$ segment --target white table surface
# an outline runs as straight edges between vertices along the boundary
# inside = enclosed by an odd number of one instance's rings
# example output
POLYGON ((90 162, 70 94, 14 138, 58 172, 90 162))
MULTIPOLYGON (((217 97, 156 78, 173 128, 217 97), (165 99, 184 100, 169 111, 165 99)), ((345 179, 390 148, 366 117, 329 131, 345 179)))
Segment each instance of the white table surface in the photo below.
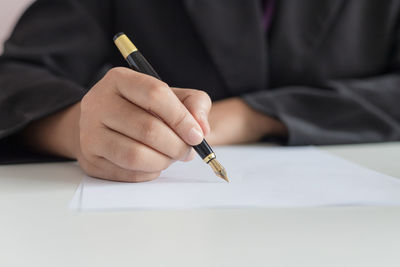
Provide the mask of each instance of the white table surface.
MULTIPOLYGON (((132 211, 110 212, 76 212, 68 209, 68 204, 83 176, 82 172, 75 163, 54 163, 0 166, 0 266, 53 266, 186 266, 200 266, 204 267, 221 266, 297 266, 317 267, 338 266, 342 267, 369 266, 400 266, 400 207, 344 207, 280 209, 209 209, 186 211, 132 211)), ((400 178, 400 143, 356 145, 323 147, 322 149, 375 170, 400 178)))

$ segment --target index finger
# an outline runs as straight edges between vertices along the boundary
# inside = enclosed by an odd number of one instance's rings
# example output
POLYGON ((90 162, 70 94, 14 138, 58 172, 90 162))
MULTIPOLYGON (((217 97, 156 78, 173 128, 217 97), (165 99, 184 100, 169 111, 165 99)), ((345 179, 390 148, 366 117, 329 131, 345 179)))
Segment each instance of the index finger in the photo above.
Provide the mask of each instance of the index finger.
POLYGON ((183 139, 188 145, 196 145, 202 142, 204 136, 200 126, 191 114, 178 98, 167 84, 153 77, 125 68, 116 68, 115 71, 117 72, 115 82, 118 91, 125 98, 136 105, 160 118, 183 139))

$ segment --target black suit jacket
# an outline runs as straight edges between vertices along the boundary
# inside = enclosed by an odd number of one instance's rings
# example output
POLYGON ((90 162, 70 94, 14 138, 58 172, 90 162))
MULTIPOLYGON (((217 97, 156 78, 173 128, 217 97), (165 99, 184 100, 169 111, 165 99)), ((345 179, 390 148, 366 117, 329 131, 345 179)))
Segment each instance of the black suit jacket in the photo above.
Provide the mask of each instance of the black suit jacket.
POLYGON ((21 18, 10 38, 5 44, 4 54, 0 59, 0 137, 2 141, 0 156, 5 160, 25 150, 16 146, 12 136, 31 122, 76 103, 109 68, 125 64, 112 42, 113 34, 124 31, 148 59, 166 82, 172 86, 202 89, 216 100, 240 95, 252 108, 282 120, 289 129, 288 145, 297 145, 373 142, 400 140, 400 78, 399 71, 400 65, 399 22, 400 0, 334 0, 330 1, 312 0, 281 0, 277 2, 271 27, 267 35, 261 27, 262 9, 260 0, 128 0, 39 0, 32 5, 21 18))

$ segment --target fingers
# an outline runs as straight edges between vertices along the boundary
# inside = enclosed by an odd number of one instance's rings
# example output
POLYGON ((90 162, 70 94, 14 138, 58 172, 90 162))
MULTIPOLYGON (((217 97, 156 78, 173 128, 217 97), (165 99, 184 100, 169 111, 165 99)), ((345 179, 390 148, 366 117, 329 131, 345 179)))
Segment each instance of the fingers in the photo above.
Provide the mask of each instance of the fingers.
POLYGON ((171 128, 189 145, 197 145, 203 140, 204 136, 201 127, 191 114, 174 93, 168 85, 150 76, 127 69, 123 68, 114 68, 110 75, 117 85, 117 89, 123 97, 145 110, 155 115, 161 119, 171 128), (134 84, 134 90, 132 90, 132 84, 134 84))
POLYGON ((193 116, 200 125, 203 131, 204 135, 207 135, 210 131, 210 126, 208 121, 208 117, 211 107, 212 103, 210 98, 207 93, 203 91, 191 89, 172 88, 173 91, 182 103, 188 110, 193 116))
POLYGON ((89 158, 93 155, 99 157, 103 157, 119 167, 129 170, 133 170, 143 172, 159 172, 167 168, 173 161, 172 159, 142 144, 135 140, 129 138, 112 130, 104 128, 104 130, 98 133, 95 137, 90 135, 88 136, 81 136, 81 142, 85 142, 86 145, 83 151, 85 158, 89 158), (90 141, 86 139, 91 139, 90 141))
POLYGON ((183 159, 183 161, 188 162, 194 159, 196 155, 196 153, 194 149, 192 148, 191 148, 189 153, 186 157, 186 158, 183 159))
POLYGON ((184 160, 188 155, 190 151, 190 147, 170 128, 162 121, 151 114, 121 98, 117 107, 110 110, 103 115, 102 121, 107 127, 143 144, 173 159, 178 160, 184 160))
POLYGON ((171 88, 164 83, 152 77, 124 68, 114 68, 88 92, 82 100, 80 106, 79 130, 80 134, 79 143, 80 163, 89 175, 102 178, 119 181, 144 181, 156 178, 165 169, 176 160, 191 160, 194 156, 194 151, 190 146, 199 144, 210 130, 208 122, 208 114, 212 103, 206 93, 196 90, 171 88))

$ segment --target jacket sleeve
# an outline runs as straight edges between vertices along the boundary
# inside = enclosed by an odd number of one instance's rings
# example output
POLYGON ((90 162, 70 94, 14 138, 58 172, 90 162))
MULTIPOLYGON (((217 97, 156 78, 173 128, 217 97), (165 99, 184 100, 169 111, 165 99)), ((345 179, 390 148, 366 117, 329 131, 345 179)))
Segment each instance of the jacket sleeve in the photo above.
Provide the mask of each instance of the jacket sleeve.
POLYGON ((314 87, 300 86, 291 86, 251 93, 243 96, 244 100, 253 108, 263 113, 280 119, 288 128, 288 145, 318 145, 348 143, 382 142, 400 140, 400 38, 400 30, 397 28, 397 36, 393 37, 392 49, 387 54, 388 61, 386 71, 372 77, 337 79, 327 80, 318 84, 314 87))
POLYGON ((67 107, 79 101, 83 96, 95 78, 104 67, 110 47, 109 24, 108 1, 83 0, 38 0, 25 12, 16 26, 11 36, 4 46, 4 52, 0 59, 0 162, 35 161, 35 155, 19 144, 13 136, 30 123, 67 107))

